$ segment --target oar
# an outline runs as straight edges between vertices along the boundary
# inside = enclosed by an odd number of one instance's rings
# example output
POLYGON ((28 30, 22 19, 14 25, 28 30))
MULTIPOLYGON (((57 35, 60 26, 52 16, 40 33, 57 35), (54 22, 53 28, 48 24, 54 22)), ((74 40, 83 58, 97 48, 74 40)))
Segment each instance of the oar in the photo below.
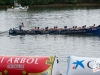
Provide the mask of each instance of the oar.
POLYGON ((0 32, 0 34, 5 33, 9 30, 0 32))
MULTIPOLYGON (((8 32, 10 30, 5 30, 7 31, 0 32, 0 34, 8 32)), ((17 28, 19 27, 14 27, 17 28)))

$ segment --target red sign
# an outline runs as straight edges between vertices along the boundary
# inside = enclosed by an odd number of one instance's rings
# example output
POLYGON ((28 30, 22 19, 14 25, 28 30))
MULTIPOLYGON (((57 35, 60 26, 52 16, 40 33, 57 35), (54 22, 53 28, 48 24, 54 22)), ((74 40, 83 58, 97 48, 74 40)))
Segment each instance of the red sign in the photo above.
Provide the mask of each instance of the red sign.
POLYGON ((39 75, 44 73, 42 72, 45 72, 49 70, 50 70, 51 72, 54 61, 54 57, 50 57, 44 56, 46 57, 27 57, 13 56, 0 56, 0 75, 27 75, 31 74, 31 75, 35 74, 39 74, 39 75), (53 58, 53 62, 52 60, 53 58))

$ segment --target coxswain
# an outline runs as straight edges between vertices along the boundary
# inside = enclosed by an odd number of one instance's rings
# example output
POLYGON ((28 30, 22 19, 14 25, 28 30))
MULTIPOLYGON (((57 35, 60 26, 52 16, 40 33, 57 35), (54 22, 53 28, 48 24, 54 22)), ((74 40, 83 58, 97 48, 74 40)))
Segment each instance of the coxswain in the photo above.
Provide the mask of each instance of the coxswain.
POLYGON ((23 22, 20 26, 19 24, 19 30, 24 30, 22 28, 24 27, 24 23, 23 22))

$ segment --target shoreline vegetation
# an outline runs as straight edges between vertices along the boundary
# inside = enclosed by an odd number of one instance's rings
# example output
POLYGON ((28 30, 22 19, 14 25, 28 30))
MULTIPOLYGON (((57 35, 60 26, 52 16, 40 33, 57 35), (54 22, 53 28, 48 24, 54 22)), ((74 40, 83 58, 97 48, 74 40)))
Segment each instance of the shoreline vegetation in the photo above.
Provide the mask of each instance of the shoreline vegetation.
POLYGON ((100 6, 100 0, 0 0, 0 7, 14 6, 14 3, 15 1, 22 5, 22 6, 26 6, 27 5, 31 7, 39 7, 48 6, 52 7, 63 6, 100 6))
MULTIPOLYGON (((29 5, 29 7, 69 7, 74 6, 76 7, 79 6, 77 7, 84 6, 82 7, 87 6, 100 6, 100 4, 95 3, 93 4, 85 3, 83 4, 54 4, 42 5, 29 5)), ((4 5, 0 6, 0 8, 4 8, 14 6, 12 5, 4 5)), ((24 5, 23 4, 23 6, 24 6, 24 5)))
POLYGON ((100 4, 50 4, 48 5, 32 5, 29 7, 58 7, 69 6, 67 7, 74 6, 100 6, 100 4))

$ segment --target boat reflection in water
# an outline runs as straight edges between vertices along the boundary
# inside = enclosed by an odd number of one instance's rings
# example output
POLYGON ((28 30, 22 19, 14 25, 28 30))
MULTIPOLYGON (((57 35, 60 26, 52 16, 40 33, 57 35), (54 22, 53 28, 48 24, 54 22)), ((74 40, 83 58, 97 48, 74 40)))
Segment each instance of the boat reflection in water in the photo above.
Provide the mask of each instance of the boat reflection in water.
POLYGON ((95 35, 100 35, 100 24, 99 26, 93 27, 94 26, 89 27, 85 27, 85 26, 82 28, 72 27, 74 28, 67 28, 67 26, 66 26, 63 28, 58 28, 57 26, 53 28, 51 28, 45 27, 44 29, 40 29, 38 26, 37 28, 35 27, 34 29, 26 30, 22 30, 16 29, 14 28, 9 30, 9 34, 12 35, 21 35, 32 34, 36 35, 37 34, 64 34, 65 35, 70 34, 75 35, 82 34, 95 35))

